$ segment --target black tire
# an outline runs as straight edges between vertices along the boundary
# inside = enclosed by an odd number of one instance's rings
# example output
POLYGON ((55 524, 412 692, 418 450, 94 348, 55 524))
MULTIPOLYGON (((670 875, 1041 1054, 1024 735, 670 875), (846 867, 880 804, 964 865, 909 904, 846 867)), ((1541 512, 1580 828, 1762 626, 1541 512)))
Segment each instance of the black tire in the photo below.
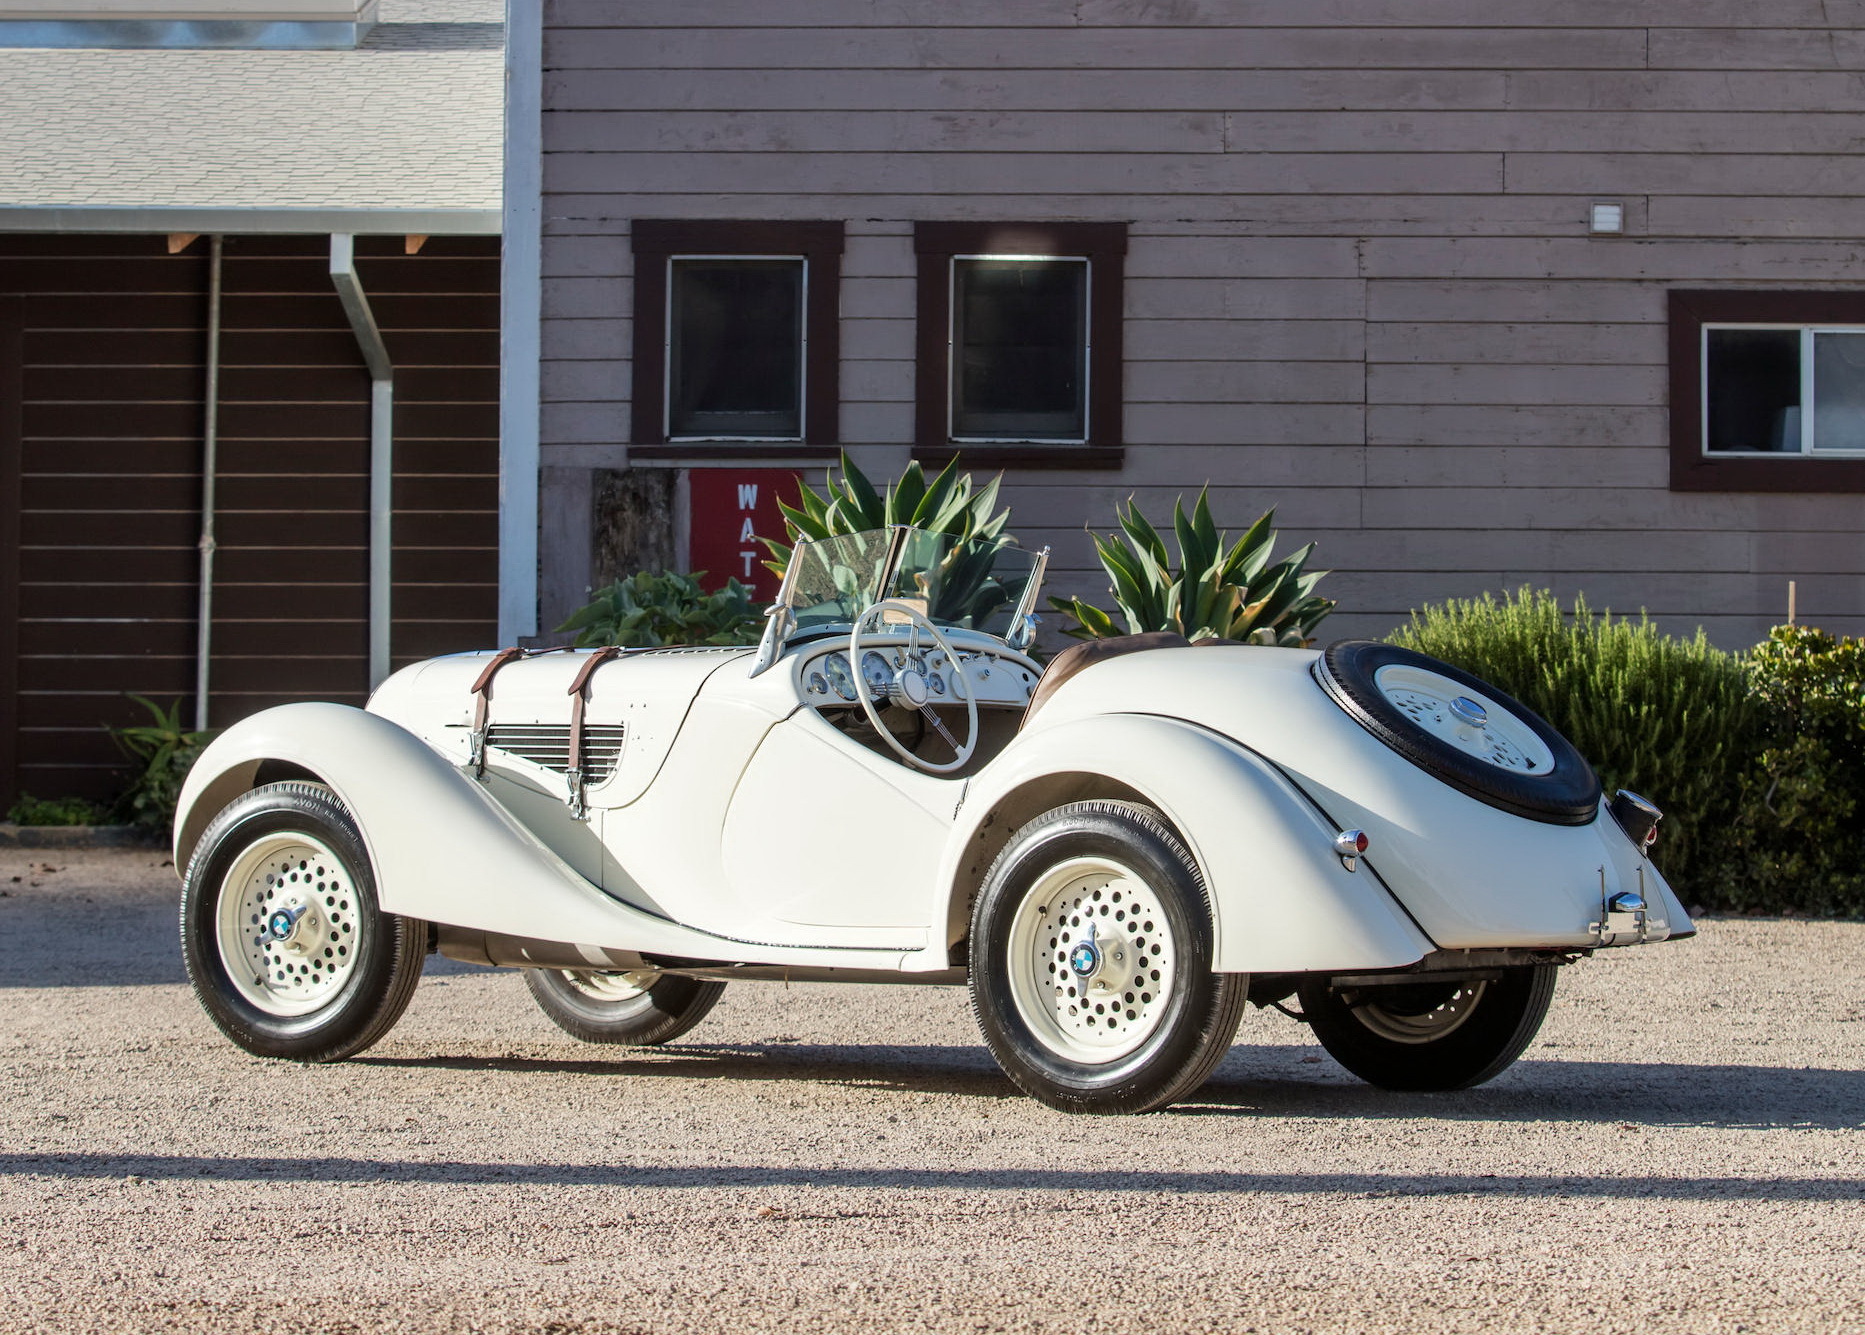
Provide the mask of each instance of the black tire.
POLYGON ((526 984, 539 1007, 563 1031, 584 1042, 654 1047, 682 1036, 707 1016, 724 992, 725 983, 664 974, 648 988, 627 996, 604 996, 618 976, 608 973, 531 968, 524 970, 526 984))
POLYGON ((366 848, 351 815, 324 785, 295 781, 265 785, 237 797, 212 820, 188 862, 181 903, 180 928, 187 973, 199 1001, 218 1028, 237 1045, 258 1056, 310 1062, 335 1062, 366 1049, 384 1036, 402 1014, 421 976, 428 943, 426 922, 381 912, 366 848), (288 940, 273 939, 261 915, 245 907, 295 912, 288 940), (277 859, 276 891, 267 866, 277 859), (255 902, 243 907, 227 896, 255 902))
POLYGON ((1557 965, 1533 965, 1502 970, 1502 978, 1480 982, 1425 983, 1337 990, 1324 978, 1307 978, 1299 989, 1303 1013, 1321 1044, 1346 1070, 1381 1088, 1405 1091, 1444 1091, 1468 1088, 1491 1080, 1514 1062, 1538 1033, 1553 994, 1557 965))
POLYGON ((970 943, 970 995, 976 1021, 993 1056, 1018 1088, 1052 1107, 1071 1113, 1126 1114, 1162 1109, 1201 1086, 1229 1049, 1247 999, 1248 976, 1212 973, 1213 935, 1210 902, 1191 854, 1154 809, 1132 803, 1097 800, 1060 806, 1023 826, 991 865, 973 909, 970 943), (1097 889, 1100 863, 1114 869, 1097 889), (1095 932, 1082 936, 1082 923, 1095 923, 1095 932), (1124 971, 1138 967, 1130 985, 1124 971))
POLYGON ((1491 806, 1543 823, 1580 826, 1596 820, 1602 790, 1599 778, 1585 758, 1553 726, 1515 699, 1459 668, 1408 649, 1375 641, 1340 641, 1328 647, 1316 664, 1315 676, 1327 693, 1362 727, 1407 760, 1451 786, 1491 806), (1510 713, 1549 749, 1552 766, 1539 773, 1521 772, 1490 763, 1426 731, 1381 691, 1374 675, 1383 667, 1401 665, 1436 673, 1510 713))

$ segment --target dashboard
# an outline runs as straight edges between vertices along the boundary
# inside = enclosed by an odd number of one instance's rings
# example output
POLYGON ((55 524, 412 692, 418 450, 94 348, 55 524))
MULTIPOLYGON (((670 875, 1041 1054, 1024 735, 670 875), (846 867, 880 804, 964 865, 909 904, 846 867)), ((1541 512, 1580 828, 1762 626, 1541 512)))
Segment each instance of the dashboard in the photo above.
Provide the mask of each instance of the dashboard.
MULTIPOLYGON (((913 664, 924 675, 930 704, 962 704, 969 694, 980 706, 1025 707, 1036 684, 1037 674, 1013 659, 1001 658, 987 652, 959 649, 956 662, 930 644, 913 656, 913 664)), ((845 644, 806 657, 798 668, 804 702, 817 707, 849 706, 859 703, 854 674, 861 671, 876 702, 892 696, 896 674, 909 665, 907 648, 883 644, 864 646, 857 662, 852 662, 845 644)))

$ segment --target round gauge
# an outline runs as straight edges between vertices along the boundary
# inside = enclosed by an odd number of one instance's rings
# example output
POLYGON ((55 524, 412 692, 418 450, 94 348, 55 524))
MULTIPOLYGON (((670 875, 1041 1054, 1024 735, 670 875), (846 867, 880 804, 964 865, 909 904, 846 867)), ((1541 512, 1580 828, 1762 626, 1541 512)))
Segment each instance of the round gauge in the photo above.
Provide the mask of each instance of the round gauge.
POLYGON ((1495 767, 1521 772, 1547 774, 1553 767, 1553 757, 1548 747, 1532 730, 1509 711, 1436 672, 1408 664, 1388 664, 1374 673, 1376 687, 1396 708, 1426 732, 1495 767))
POLYGON ((853 701, 858 698, 847 658, 843 654, 837 653, 829 656, 822 663, 832 687, 836 695, 846 701, 853 701))
POLYGON ((822 672, 812 672, 809 677, 807 685, 810 692, 817 695, 828 695, 828 683, 822 672))
POLYGON ((864 653, 861 662, 861 672, 871 694, 877 698, 884 699, 890 694, 895 670, 881 652, 871 650, 864 653))

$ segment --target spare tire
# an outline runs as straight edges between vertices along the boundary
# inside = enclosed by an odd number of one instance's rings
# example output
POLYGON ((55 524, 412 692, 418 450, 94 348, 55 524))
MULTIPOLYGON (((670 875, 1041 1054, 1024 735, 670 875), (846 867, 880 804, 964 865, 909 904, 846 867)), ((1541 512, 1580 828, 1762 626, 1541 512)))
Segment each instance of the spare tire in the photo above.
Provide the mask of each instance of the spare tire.
POLYGON ((1364 640, 1338 642, 1327 648, 1315 665, 1315 677, 1332 698, 1368 732, 1409 761, 1453 787, 1489 805, 1544 824, 1588 825, 1598 814, 1602 784, 1590 765, 1554 727, 1511 697, 1454 666, 1399 646, 1364 640))

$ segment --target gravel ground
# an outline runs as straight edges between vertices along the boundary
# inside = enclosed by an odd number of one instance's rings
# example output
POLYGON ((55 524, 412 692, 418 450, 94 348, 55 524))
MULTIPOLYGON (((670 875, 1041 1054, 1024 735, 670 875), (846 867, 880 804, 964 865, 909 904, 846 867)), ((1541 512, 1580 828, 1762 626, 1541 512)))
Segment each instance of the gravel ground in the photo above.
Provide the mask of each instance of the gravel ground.
POLYGON ((1548 1026, 1521 1062, 1488 1087, 1453 1095, 1388 1095, 1353 1082, 1280 1014, 1252 1013, 1229 1060, 1190 1105, 1141 1119, 1070 1119, 1017 1095, 987 1058, 959 990, 737 985, 686 1042, 647 1055, 578 1045, 545 1022, 515 975, 436 962, 397 1031, 362 1059, 322 1068, 251 1059, 219 1037, 187 992, 173 935, 174 874, 155 850, 0 852, 0 1328, 9 1331, 938 1331, 1414 1331, 1865 1332, 1865 924, 1710 919, 1694 942, 1613 953, 1565 972, 1548 1026))

